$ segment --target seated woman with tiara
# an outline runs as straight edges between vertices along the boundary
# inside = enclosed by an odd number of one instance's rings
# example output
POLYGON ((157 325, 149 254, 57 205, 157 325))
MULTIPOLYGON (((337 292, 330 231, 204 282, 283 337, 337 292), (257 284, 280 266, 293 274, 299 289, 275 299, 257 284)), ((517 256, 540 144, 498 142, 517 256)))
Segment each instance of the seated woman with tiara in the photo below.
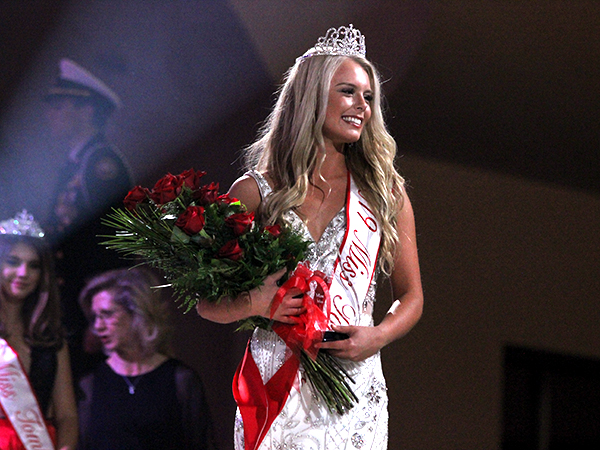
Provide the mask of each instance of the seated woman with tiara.
MULTIPOLYGON (((322 398, 316 395, 305 375, 305 370, 282 337, 273 331, 258 328, 254 331, 234 381, 234 393, 239 409, 235 424, 235 450, 276 449, 328 450, 355 449, 381 450, 387 448, 388 425, 387 390, 380 359, 380 349, 408 333, 421 317, 423 301, 413 211, 401 177, 395 167, 396 143, 386 129, 382 114, 380 84, 376 69, 366 58, 365 37, 351 25, 330 30, 288 70, 276 104, 259 137, 247 150, 245 174, 234 183, 228 194, 241 201, 263 226, 288 222, 310 242, 306 264, 323 274, 329 290, 330 302, 322 302, 322 308, 336 339, 315 343, 316 348, 329 353, 347 370, 354 382, 351 386, 357 397, 356 405, 342 414, 328 409, 322 398), (388 278, 395 299, 382 321, 375 325, 373 319, 376 281, 380 273, 388 278)), ((217 303, 201 300, 196 309, 203 318, 224 323, 260 316, 293 325, 306 310, 303 299, 291 290, 280 300, 278 280, 285 274, 281 271, 267 278, 262 286, 238 297, 217 303), (271 308, 276 292, 278 309, 271 316, 271 308)))
POLYGON ((65 343, 60 317, 60 305, 51 252, 45 241, 43 232, 31 216, 25 210, 14 218, 0 222, 0 445, 1 450, 53 449, 74 450, 77 444, 78 427, 76 405, 72 382, 68 348, 65 343))

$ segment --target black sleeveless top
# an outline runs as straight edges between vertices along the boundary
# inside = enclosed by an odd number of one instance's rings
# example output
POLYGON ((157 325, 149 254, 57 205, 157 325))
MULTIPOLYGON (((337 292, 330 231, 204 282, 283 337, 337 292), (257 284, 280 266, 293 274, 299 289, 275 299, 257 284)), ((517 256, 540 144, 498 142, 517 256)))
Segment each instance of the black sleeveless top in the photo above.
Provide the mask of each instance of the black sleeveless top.
POLYGON ((199 450, 212 449, 212 423, 201 380, 192 370, 177 360, 170 359, 152 371, 139 376, 128 377, 129 383, 121 376, 115 373, 105 362, 101 363, 95 371, 82 379, 80 384, 85 395, 79 403, 80 435, 78 450, 178 450, 189 449, 199 450), (134 393, 130 395, 129 384, 135 385, 134 393))
POLYGON ((31 347, 31 364, 29 376, 29 381, 38 400, 41 412, 47 417, 48 409, 50 404, 52 393, 54 386, 57 368, 57 352, 56 348, 38 347, 31 347))

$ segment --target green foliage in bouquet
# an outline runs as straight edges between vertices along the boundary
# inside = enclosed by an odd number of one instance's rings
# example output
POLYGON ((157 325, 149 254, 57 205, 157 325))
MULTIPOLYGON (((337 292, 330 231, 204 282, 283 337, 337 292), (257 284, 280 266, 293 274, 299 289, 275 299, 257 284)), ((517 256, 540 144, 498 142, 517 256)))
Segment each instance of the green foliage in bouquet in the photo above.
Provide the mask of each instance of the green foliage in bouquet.
POLYGON ((305 257, 308 242, 288 226, 280 225, 261 227, 255 222, 253 213, 248 213, 239 200, 219 194, 216 182, 201 186, 199 180, 205 173, 191 169, 179 175, 168 174, 159 180, 151 191, 140 186, 135 187, 124 200, 125 208, 113 209, 101 222, 117 230, 115 236, 104 236, 107 240, 101 244, 122 253, 126 257, 141 257, 143 262, 160 269, 187 311, 193 308, 200 298, 216 303, 225 298, 235 298, 240 294, 261 285, 267 276, 285 267, 290 271, 305 257))

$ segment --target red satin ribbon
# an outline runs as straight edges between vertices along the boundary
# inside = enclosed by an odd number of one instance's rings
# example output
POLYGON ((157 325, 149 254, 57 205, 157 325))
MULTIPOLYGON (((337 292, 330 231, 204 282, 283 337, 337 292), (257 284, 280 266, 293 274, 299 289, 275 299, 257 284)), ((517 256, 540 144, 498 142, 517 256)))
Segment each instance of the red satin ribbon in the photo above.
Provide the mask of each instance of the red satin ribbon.
POLYGON ((243 419, 245 450, 253 450, 257 449, 267 433, 274 420, 282 409, 288 397, 299 367, 299 359, 292 355, 264 386, 258 367, 251 356, 249 340, 244 357, 234 377, 233 384, 233 394, 243 419))
MULTIPOLYGON (((22 443, 11 423, 7 418, 0 418, 0 449, 5 450, 27 450, 25 446, 22 443)), ((56 445, 56 429, 51 423, 47 422, 46 423, 47 428, 54 445, 56 445)))
POLYGON ((330 301, 329 290, 321 272, 313 272, 301 263, 275 295, 271 310, 272 318, 288 292, 293 289, 298 289, 304 294, 302 303, 307 311, 296 318, 297 323, 293 325, 275 322, 273 329, 293 352, 281 367, 265 385, 250 351, 250 340, 248 343, 244 357, 237 370, 233 382, 233 395, 240 410, 244 425, 245 450, 253 450, 257 449, 286 402, 295 379, 300 363, 300 352, 303 350, 315 360, 318 353, 315 344, 321 341, 328 324, 330 311, 330 301), (325 306, 326 313, 321 309, 325 306), (311 292, 315 298, 311 297, 311 292))

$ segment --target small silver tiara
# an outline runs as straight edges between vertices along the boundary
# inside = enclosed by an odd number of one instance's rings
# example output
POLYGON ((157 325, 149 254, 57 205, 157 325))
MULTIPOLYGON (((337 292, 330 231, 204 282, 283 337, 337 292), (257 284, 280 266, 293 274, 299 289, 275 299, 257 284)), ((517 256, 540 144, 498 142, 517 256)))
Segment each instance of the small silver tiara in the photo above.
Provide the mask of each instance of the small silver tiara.
POLYGON ((32 215, 27 213, 25 209, 20 213, 19 213, 13 218, 0 222, 0 234, 29 236, 37 238, 42 238, 46 235, 39 225, 34 219, 32 215))
POLYGON ((327 31, 325 36, 319 38, 314 46, 296 60, 302 60, 313 56, 322 55, 349 56, 357 56, 366 57, 366 53, 365 36, 357 29, 350 23, 348 27, 342 26, 337 29, 331 28, 327 31))

